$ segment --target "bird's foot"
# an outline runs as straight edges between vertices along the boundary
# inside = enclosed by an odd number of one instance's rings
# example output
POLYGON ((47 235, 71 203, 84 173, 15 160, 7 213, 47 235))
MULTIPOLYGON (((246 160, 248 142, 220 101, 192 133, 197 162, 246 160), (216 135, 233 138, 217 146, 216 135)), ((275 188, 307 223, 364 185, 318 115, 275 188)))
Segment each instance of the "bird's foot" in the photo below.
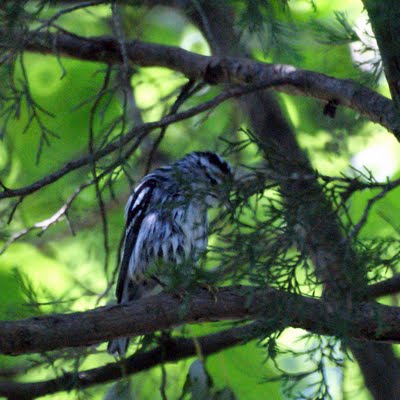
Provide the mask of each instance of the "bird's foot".
POLYGON ((182 301, 188 295, 188 291, 184 289, 175 289, 171 291, 171 294, 175 297, 182 301))
POLYGON ((200 282, 202 283, 199 283, 199 286, 204 289, 208 291, 213 297, 215 302, 216 303, 218 299, 217 296, 219 290, 218 287, 208 284, 204 283, 200 282))

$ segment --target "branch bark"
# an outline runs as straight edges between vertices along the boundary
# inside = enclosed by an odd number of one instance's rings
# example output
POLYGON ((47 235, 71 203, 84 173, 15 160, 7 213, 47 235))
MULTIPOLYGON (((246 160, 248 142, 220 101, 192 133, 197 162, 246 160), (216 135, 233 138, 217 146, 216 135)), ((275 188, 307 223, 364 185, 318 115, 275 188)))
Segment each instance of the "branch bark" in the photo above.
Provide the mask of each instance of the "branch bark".
POLYGON ((76 347, 93 345, 116 337, 135 336, 151 333, 159 330, 172 328, 179 325, 211 321, 261 319, 276 330, 289 326, 304 329, 318 334, 350 337, 360 340, 400 343, 400 308, 371 303, 357 303, 352 310, 336 311, 320 300, 293 294, 275 289, 240 286, 220 288, 215 297, 204 290, 198 290, 182 301, 172 294, 163 293, 155 296, 139 300, 126 305, 107 306, 84 312, 36 317, 18 321, 0 321, 0 354, 15 355, 42 352, 68 347, 76 347))
POLYGON ((368 298, 372 299, 373 298, 377 298, 383 296, 396 294, 400 292, 400 275, 396 275, 391 278, 373 284, 368 287, 368 298))
MULTIPOLYGON (((264 324, 257 322, 243 326, 227 329, 220 332, 199 337, 195 339, 171 338, 162 341, 159 346, 149 351, 136 353, 124 360, 107 364, 100 367, 73 373, 65 373, 60 377, 46 381, 23 383, 10 381, 6 382, 0 382, 0 396, 15 399, 31 399, 62 391, 69 391, 75 389, 81 389, 113 381, 127 375, 131 375, 155 367, 161 363, 174 362, 197 355, 199 347, 203 356, 213 354, 223 350, 249 341, 262 334, 267 336, 277 330, 275 326, 268 327, 264 324)), ((368 297, 371 298, 383 295, 391 294, 400 290, 399 283, 399 277, 394 277, 370 286, 368 292, 368 297)))
MULTIPOLYGON (((380 124, 393 133, 400 141, 400 119, 391 100, 364 86, 353 81, 335 78, 319 73, 298 69, 291 65, 268 64, 242 58, 228 57, 209 57, 200 55, 175 47, 142 42, 137 40, 125 44, 127 55, 133 64, 141 66, 160 66, 180 72, 191 79, 203 80, 211 84, 264 84, 293 95, 299 95, 308 96, 328 102, 333 100, 338 104, 352 109, 372 121, 380 124)), ((96 61, 110 64, 122 62, 121 48, 117 40, 111 37, 96 37, 86 38, 64 31, 59 33, 41 32, 32 33, 23 38, 23 46, 25 50, 45 54, 62 55, 88 61, 96 61)), ((19 50, 20 41, 16 40, 16 49, 11 49, 12 43, 0 43, 0 47, 12 50, 19 50)))
POLYGON ((46 381, 25 383, 13 382, 0 382, 0 396, 16 400, 31 399, 62 391, 69 391, 75 389, 82 389, 96 385, 113 381, 125 376, 135 374, 149 369, 162 363, 175 362, 198 354, 199 348, 203 356, 211 355, 227 348, 242 344, 254 338, 254 333, 257 329, 257 322, 243 326, 231 328, 220 332, 191 339, 181 338, 164 340, 158 347, 146 352, 139 352, 121 361, 110 363, 104 366, 74 373, 65 373, 60 377, 46 381))

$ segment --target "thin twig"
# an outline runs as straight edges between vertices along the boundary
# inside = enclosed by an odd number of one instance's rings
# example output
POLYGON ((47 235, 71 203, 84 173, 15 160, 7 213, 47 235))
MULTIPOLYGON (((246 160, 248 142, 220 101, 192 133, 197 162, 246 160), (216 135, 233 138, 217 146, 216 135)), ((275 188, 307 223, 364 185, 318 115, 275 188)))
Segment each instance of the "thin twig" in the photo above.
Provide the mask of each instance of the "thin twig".
POLYGON ((163 360, 160 365, 161 370, 161 374, 160 393, 163 400, 168 400, 166 393, 167 375, 164 360, 163 360))
POLYGON ((89 122, 88 152, 92 159, 91 166, 91 170, 94 182, 97 200, 101 218, 102 225, 103 243, 105 252, 104 265, 104 271, 106 276, 107 276, 109 260, 109 255, 110 251, 108 239, 108 224, 106 210, 99 184, 99 180, 97 176, 96 165, 96 161, 93 156, 95 152, 94 137, 95 135, 94 130, 95 116, 99 105, 103 97, 101 93, 102 93, 108 88, 111 74, 111 66, 108 66, 98 97, 96 98, 90 111, 89 122))
POLYGON ((42 24, 37 27, 32 33, 41 31, 44 28, 52 26, 55 21, 61 17, 69 13, 71 13, 80 9, 94 6, 106 3, 109 1, 105 0, 93 0, 91 1, 81 2, 79 3, 63 9, 57 12, 47 19, 44 20, 42 24))
POLYGON ((49 228, 53 225, 59 222, 66 214, 74 201, 77 197, 83 190, 91 185, 94 181, 90 181, 81 185, 75 190, 58 211, 53 214, 52 216, 18 232, 13 234, 7 241, 0 251, 0 255, 4 253, 10 245, 19 240, 25 236, 29 233, 36 230, 40 230, 40 236, 49 228))
MULTIPOLYGON (((7 224, 9 224, 11 223, 17 209, 19 205, 23 202, 24 198, 24 196, 20 196, 22 197, 19 197, 13 206, 8 219, 7 222, 7 224)), ((8 190, 7 188, 6 190, 8 190)))
POLYGON ((96 152, 92 156, 87 155, 79 159, 73 160, 68 162, 60 169, 31 184, 21 188, 15 189, 8 188, 0 193, 0 199, 24 196, 31 194, 42 188, 55 182, 64 176, 77 169, 89 164, 93 159, 98 160, 118 150, 133 140, 135 140, 134 144, 136 149, 138 147, 145 136, 152 130, 180 121, 190 118, 198 114, 216 107, 223 102, 232 98, 242 96, 255 91, 264 89, 269 85, 260 84, 245 87, 241 86, 226 90, 212 99, 182 112, 172 115, 167 116, 159 120, 141 125, 133 128, 125 135, 115 140, 96 152))
MULTIPOLYGON (((177 98, 172 106, 170 111, 167 115, 172 115, 176 114, 179 109, 186 101, 203 87, 204 87, 204 83, 201 83, 195 86, 194 85, 194 81, 190 80, 182 87, 177 98)), ((150 152, 148 156, 144 174, 147 174, 150 170, 153 159, 156 152, 166 133, 167 126, 163 126, 161 130, 155 142, 154 142, 150 152)))
POLYGON ((367 221, 370 211, 374 204, 380 200, 388 194, 392 190, 398 187, 398 183, 393 185, 388 182, 379 193, 368 200, 367 205, 364 209, 363 213, 359 221, 354 227, 350 234, 348 235, 349 239, 353 239, 357 237, 362 228, 367 221))

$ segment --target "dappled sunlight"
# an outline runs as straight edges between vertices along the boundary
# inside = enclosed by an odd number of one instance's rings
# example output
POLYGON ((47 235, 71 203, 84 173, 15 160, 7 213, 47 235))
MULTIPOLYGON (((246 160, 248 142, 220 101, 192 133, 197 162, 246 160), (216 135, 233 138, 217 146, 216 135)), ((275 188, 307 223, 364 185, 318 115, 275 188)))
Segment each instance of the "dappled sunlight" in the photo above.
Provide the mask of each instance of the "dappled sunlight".
POLYGON ((375 179, 380 182, 384 182, 389 179, 400 170, 400 160, 399 156, 400 152, 400 144, 391 136, 384 133, 378 133, 371 138, 361 151, 358 152, 352 157, 351 162, 352 167, 364 173, 364 171, 370 171, 375 179))
MULTIPOLYGON (((379 20, 362 0, 294 0, 135 2, 57 2, 53 1, 6 2, 0 11, 0 348, 0 397, 17 398, 48 396, 49 400, 63 399, 214 400, 292 399, 367 400, 367 388, 400 394, 400 385, 388 374, 400 375, 397 361, 390 354, 384 361, 375 343, 400 343, 398 302, 400 263, 400 121, 378 58, 381 37, 374 40, 367 20, 379 20), (129 337, 130 347, 119 347, 119 356, 107 346, 108 341, 122 343, 129 337), (368 347, 368 364, 356 350, 358 341, 368 347)), ((400 21, 390 20, 394 30, 400 21)))

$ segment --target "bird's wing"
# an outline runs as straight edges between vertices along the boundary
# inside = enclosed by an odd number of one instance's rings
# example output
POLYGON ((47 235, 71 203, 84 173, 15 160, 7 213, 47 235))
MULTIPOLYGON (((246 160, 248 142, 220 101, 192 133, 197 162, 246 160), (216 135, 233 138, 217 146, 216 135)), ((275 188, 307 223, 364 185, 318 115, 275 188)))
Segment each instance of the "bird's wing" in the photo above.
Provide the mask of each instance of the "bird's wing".
POLYGON ((130 197, 126 206, 125 213, 126 223, 124 241, 122 247, 119 275, 116 290, 116 295, 119 303, 121 302, 123 295, 124 287, 128 287, 127 283, 130 258, 134 249, 143 220, 147 214, 152 195, 157 183, 156 179, 149 177, 141 181, 130 197))

